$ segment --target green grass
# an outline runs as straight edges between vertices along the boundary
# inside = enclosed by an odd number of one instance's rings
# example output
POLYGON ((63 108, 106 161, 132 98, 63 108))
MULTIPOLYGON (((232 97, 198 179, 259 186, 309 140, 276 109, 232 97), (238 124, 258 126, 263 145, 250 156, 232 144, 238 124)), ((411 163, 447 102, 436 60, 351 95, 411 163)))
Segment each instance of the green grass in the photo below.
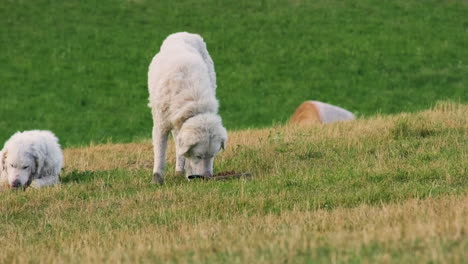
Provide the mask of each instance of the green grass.
POLYGON ((152 154, 150 141, 121 145, 99 145, 65 150, 66 167, 63 173, 61 185, 37 190, 0 192, 0 263, 85 263, 89 262, 240 263, 367 263, 462 263, 468 256, 468 192, 468 152, 468 105, 441 103, 434 109, 419 113, 377 117, 349 122, 308 127, 274 127, 267 129, 230 132, 230 140, 226 150, 216 158, 215 171, 249 171, 253 175, 251 180, 211 181, 188 181, 174 175, 174 147, 170 141, 166 182, 164 186, 150 185, 152 154))
POLYGON ((146 77, 148 64, 165 37, 171 33, 181 31, 197 32, 204 37, 214 61, 218 77, 218 97, 221 106, 220 112, 228 129, 241 129, 249 127, 263 127, 285 122, 293 111, 304 100, 315 99, 338 105, 364 116, 380 113, 386 114, 425 109, 433 105, 438 100, 449 99, 460 102, 467 102, 468 64, 468 6, 465 1, 379 1, 375 0, 355 1, 303 1, 299 0, 237 1, 161 1, 129 0, 77 1, 23 0, 14 1, 0 0, 0 142, 5 141, 14 131, 39 128, 53 130, 65 146, 86 145, 92 142, 129 142, 150 137, 151 118, 147 103, 146 77))

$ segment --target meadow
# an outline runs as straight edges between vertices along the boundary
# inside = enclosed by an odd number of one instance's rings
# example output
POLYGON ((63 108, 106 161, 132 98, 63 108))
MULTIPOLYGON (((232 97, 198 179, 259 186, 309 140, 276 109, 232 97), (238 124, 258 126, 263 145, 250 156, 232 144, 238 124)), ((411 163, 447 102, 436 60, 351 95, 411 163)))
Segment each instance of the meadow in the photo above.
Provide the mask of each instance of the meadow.
POLYGON ((174 174, 174 147, 170 141, 168 172, 164 186, 152 185, 152 148, 149 140, 140 143, 95 145, 64 150, 66 164, 61 185, 42 189, 0 193, 0 263, 141 263, 408 263, 463 263, 468 257, 468 167, 466 162, 468 158, 468 105, 440 103, 433 109, 414 114, 401 114, 393 116, 381 116, 349 122, 307 127, 276 126, 268 129, 250 129, 231 133, 229 147, 217 157, 215 171, 235 170, 252 172, 252 179, 221 181, 188 181, 174 174))
POLYGON ((165 37, 174 32, 185 31, 199 33, 204 37, 214 61, 218 77, 218 98, 224 123, 229 130, 266 127, 284 122, 302 101, 313 99, 336 104, 362 116, 416 111, 430 108, 439 100, 468 101, 466 89, 468 70, 468 6, 466 1, 411 1, 401 0, 389 1, 367 0, 360 1, 242 0, 238 1, 190 0, 175 1, 123 0, 82 1, 32 0, 0 0, 0 142, 4 142, 11 134, 19 130, 40 128, 55 131, 64 146, 75 146, 111 142, 131 142, 150 138, 151 117, 147 102, 147 67, 165 37))
POLYGON ((460 0, 388 1, 289 0, 239 1, 190 0, 174 1, 127 0, 77 1, 39 0, 0 0, 0 139, 2 143, 17 130, 48 129, 57 134, 64 149, 65 163, 60 185, 38 190, 0 191, 0 263, 464 263, 468 257, 468 48, 468 3, 460 0), (165 37, 181 30, 203 35, 216 67, 221 115, 229 133, 227 148, 215 159, 215 172, 234 171, 251 172, 252 179, 220 181, 188 181, 174 174, 174 145, 169 141, 167 173, 164 186, 150 184, 152 177, 151 115, 147 103, 147 67, 165 37), (301 102, 310 99, 336 104, 358 114, 355 121, 305 127, 286 126, 287 119, 301 102))

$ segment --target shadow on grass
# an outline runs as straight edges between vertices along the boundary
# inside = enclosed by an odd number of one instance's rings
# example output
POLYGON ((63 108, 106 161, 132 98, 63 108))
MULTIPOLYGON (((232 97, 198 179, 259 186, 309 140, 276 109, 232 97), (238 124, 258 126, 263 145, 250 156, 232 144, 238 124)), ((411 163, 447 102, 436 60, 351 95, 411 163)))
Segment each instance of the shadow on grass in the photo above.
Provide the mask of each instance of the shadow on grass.
POLYGON ((98 173, 97 172, 89 171, 72 171, 61 177, 61 181, 63 184, 72 183, 74 182, 77 183, 91 182, 91 181, 95 180, 98 173))
POLYGON ((395 126, 391 131, 394 139, 422 138, 427 138, 425 137, 433 136, 443 131, 440 127, 434 127, 434 125, 429 122, 425 120, 420 119, 415 122, 408 119, 401 119, 395 122, 395 126))

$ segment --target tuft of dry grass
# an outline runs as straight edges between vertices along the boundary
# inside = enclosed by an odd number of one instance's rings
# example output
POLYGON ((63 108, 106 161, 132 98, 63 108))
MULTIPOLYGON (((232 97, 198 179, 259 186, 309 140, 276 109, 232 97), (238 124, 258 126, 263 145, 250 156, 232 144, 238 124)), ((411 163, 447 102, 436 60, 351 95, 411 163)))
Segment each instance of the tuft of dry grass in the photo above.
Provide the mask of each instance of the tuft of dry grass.
POLYGON ((439 102, 433 109, 418 113, 376 117, 341 123, 304 127, 286 126, 230 132, 227 149, 215 159, 216 171, 232 170, 252 172, 254 179, 219 182, 189 182, 173 174, 174 146, 170 143, 166 183, 163 187, 151 185, 152 147, 149 140, 138 143, 93 145, 87 147, 65 149, 65 167, 61 185, 43 189, 0 193, 0 263, 164 262, 175 263, 250 263, 321 262, 344 263, 353 262, 390 263, 462 263, 468 256, 468 196, 467 157, 468 143, 468 105, 439 102))

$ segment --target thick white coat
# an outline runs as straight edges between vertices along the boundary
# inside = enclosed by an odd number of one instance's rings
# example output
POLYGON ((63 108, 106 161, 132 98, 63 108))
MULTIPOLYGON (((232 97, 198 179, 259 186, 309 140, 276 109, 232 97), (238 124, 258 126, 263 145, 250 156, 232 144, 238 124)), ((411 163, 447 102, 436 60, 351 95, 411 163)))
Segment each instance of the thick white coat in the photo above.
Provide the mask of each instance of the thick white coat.
POLYGON ((27 187, 30 185, 35 188, 51 185, 55 184, 59 182, 59 175, 63 165, 63 155, 57 138, 51 131, 35 130, 30 131, 17 132, 8 139, 0 153, 0 181, 2 185, 7 184, 11 187, 27 187))
POLYGON ((149 105, 152 109, 153 123, 154 168, 153 173, 156 182, 163 183, 163 176, 168 134, 172 131, 175 139, 176 147, 176 171, 182 174, 185 170, 186 176, 194 174, 209 175, 213 174, 213 159, 216 154, 224 145, 227 138, 227 133, 218 114, 218 102, 216 98, 216 77, 213 62, 206 48, 205 42, 199 35, 183 32, 170 35, 164 41, 159 52, 154 57, 149 67, 148 77, 149 105))
POLYGON ((340 121, 352 120, 355 118, 353 114, 349 111, 340 107, 325 103, 317 101, 310 101, 315 104, 319 110, 320 118, 323 124, 340 121))

